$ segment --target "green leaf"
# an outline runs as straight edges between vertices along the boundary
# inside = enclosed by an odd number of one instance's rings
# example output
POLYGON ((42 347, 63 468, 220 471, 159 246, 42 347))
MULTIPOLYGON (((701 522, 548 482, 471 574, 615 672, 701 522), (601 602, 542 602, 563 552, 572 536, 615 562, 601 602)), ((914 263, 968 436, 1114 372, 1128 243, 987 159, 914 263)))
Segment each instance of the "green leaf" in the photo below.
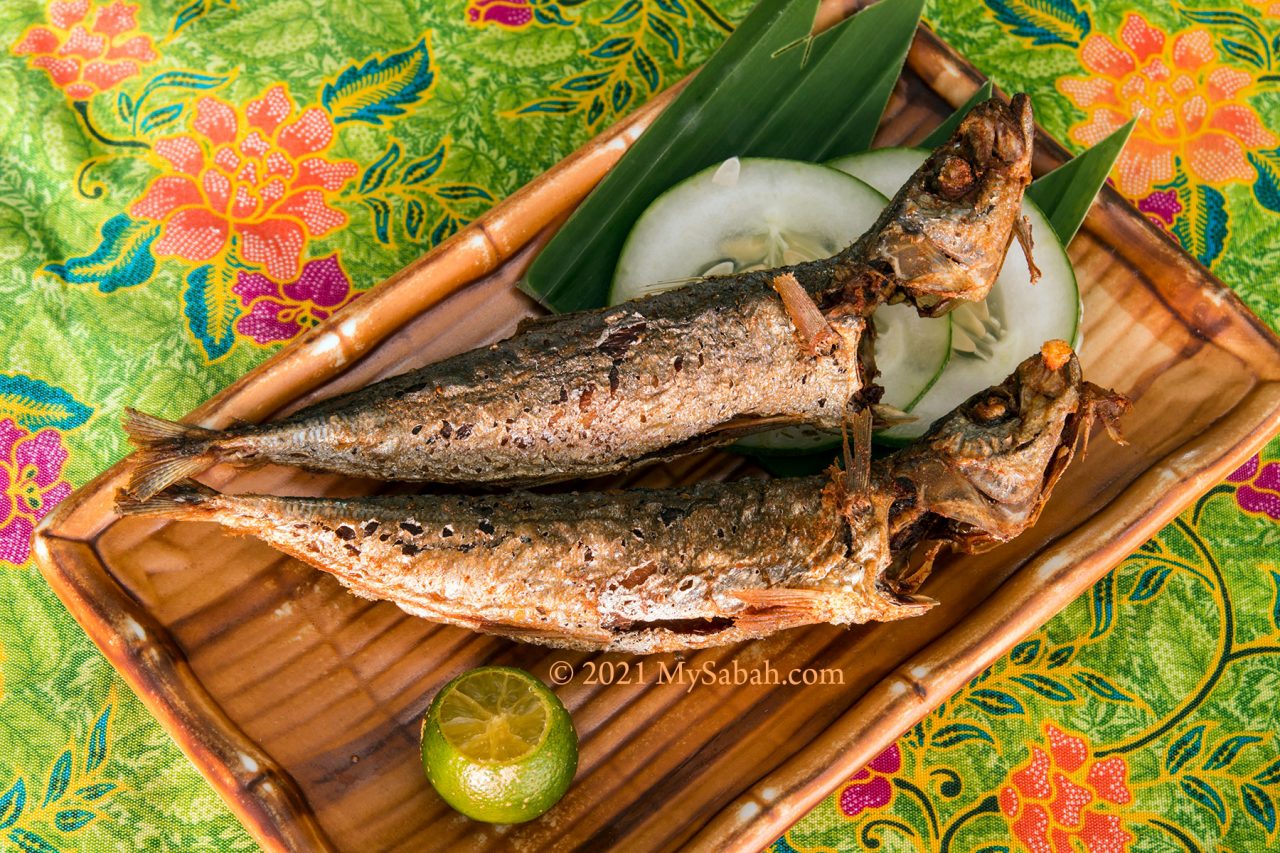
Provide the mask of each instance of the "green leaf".
POLYGON ((0 419, 10 419, 31 433, 50 426, 64 431, 74 429, 87 421, 92 412, 90 408, 76 401, 67 391, 44 382, 21 374, 11 375, 0 375, 0 419))
POLYGON ((84 827, 96 817, 96 813, 89 810, 78 808, 59 810, 54 817, 55 826, 62 832, 73 832, 84 827))
POLYGON ((600 23, 607 26, 611 26, 626 22, 640 12, 643 7, 641 0, 627 0, 621 5, 611 14, 600 23))
POLYGON ((398 162, 401 153, 400 144, 393 142, 382 156, 366 169, 361 179, 358 190, 359 194, 366 194, 375 190, 382 186, 390 169, 398 162))
POLYGON ((1090 691, 1102 698, 1120 702, 1133 702, 1132 698, 1115 687, 1109 680, 1098 674, 1086 671, 1074 673, 1074 678, 1090 691))
POLYGON ((1086 151, 1034 181, 1027 190, 1027 196, 1041 208, 1063 245, 1068 244, 1083 221, 1096 196, 1104 184, 1133 129, 1137 120, 1132 120, 1086 151))
POLYGON ((200 345, 208 361, 217 361, 229 353, 235 341, 234 323, 241 313, 240 304, 232 289, 236 278, 236 271, 225 263, 203 265, 191 271, 187 277, 187 286, 183 293, 184 309, 188 329, 200 345))
POLYGON ((985 0, 986 4, 995 14, 996 19, 1007 27, 1012 35, 1029 38, 1032 45, 1061 45, 1076 48, 1091 30, 1091 21, 1087 12, 1077 7, 1073 0, 985 0))
POLYGON ((923 0, 882 0, 812 40, 807 64, 802 49, 784 50, 805 40, 814 19, 817 0, 762 0, 671 104, 629 150, 534 261, 523 287, 552 309, 566 312, 605 304, 619 252, 635 220, 661 192, 702 169, 735 155, 784 157, 818 162, 867 148, 899 73, 919 19, 923 0))
POLYGON ((1210 770, 1225 768, 1235 759, 1242 748, 1248 744, 1260 742, 1261 737, 1250 735, 1237 735, 1222 742, 1213 752, 1203 765, 1203 769, 1210 770))
POLYGON ((1177 192, 1179 202, 1183 209, 1176 217, 1171 230, 1185 250, 1207 267, 1212 265, 1225 248, 1229 230, 1226 202, 1223 193, 1211 186, 1190 182, 1185 173, 1180 171, 1174 181, 1161 188, 1174 188, 1177 192))
MULTIPOLYGON (((637 47, 632 53, 632 62, 644 80, 650 92, 658 91, 661 81, 661 74, 653 60, 643 48, 637 47)), ((605 79, 609 76, 606 72, 605 79)))
POLYGON ((342 71, 333 81, 326 83, 321 92, 321 103, 337 123, 356 121, 382 126, 385 119, 404 115, 408 109, 417 105, 427 97, 436 77, 431 53, 425 37, 410 49, 384 57, 373 57, 361 64, 353 64, 342 71))
POLYGON ((117 787, 115 783, 104 782, 92 784, 78 789, 73 793, 84 800, 89 801, 96 800, 109 793, 117 787))
POLYGON ((107 739, 110 716, 112 708, 109 704, 99 716, 91 731, 88 746, 88 753, 86 759, 86 772, 91 772, 97 769, 105 759, 108 751, 107 739))
POLYGON ((934 732, 931 738, 931 743, 934 747, 947 748, 967 741, 978 740, 994 743, 992 736, 985 730, 976 725, 958 723, 945 726, 934 732))
POLYGON ((1115 574, 1113 570, 1094 584, 1091 593, 1093 620, 1094 626, 1090 634, 1090 638, 1097 638, 1109 631, 1112 625, 1114 611, 1113 606, 1115 590, 1115 574))
POLYGON ((966 697, 966 701, 993 715, 1000 716, 1025 713, 1025 708, 1015 697, 1005 692, 988 688, 974 690, 966 697))
POLYGON ((26 801, 25 781, 21 778, 17 780, 0 799, 0 830, 9 827, 19 819, 25 807, 26 801))
POLYGON ((444 162, 447 148, 442 143, 433 154, 428 157, 411 162, 406 166, 401 178, 401 184, 408 186, 418 184, 434 176, 444 162))
POLYGON ((1220 794, 1203 780, 1194 776, 1187 776, 1181 780, 1181 788, 1191 799, 1211 810, 1220 823, 1225 823, 1227 817, 1225 804, 1220 794))
POLYGON ((20 828, 15 828, 10 831, 9 838, 25 853, 60 853, 56 847, 51 844, 40 835, 31 831, 20 828))
POLYGON ((1247 156, 1257 173, 1257 178, 1253 186, 1254 195, 1262 206, 1275 213, 1280 213, 1280 148, 1266 151, 1248 152, 1247 156))
POLYGON ((452 184, 450 185, 441 185, 434 190, 435 194, 442 198, 450 200, 492 200, 491 194, 482 188, 474 185, 464 184, 452 184))
POLYGON ((1059 702, 1066 702, 1074 699, 1075 695, 1070 689, 1060 682, 1049 677, 1033 673, 1013 677, 1011 680, 1023 686, 1052 701, 1059 702))
POLYGON ((1039 653, 1041 644, 1038 639, 1034 639, 1021 642, 1012 649, 1010 653, 1010 658, 1013 663, 1021 665, 1026 665, 1031 664, 1035 660, 1039 653))
POLYGON ((634 44, 634 39, 630 37, 613 37, 599 44, 591 51, 590 56, 601 59, 613 59, 627 53, 634 44))
POLYGON ((1048 656, 1048 669, 1052 669, 1060 667, 1069 662, 1075 650, 1074 645, 1068 645, 1057 649, 1048 656))
POLYGON ((1172 571, 1170 566, 1157 564, 1150 567, 1141 575, 1134 589, 1129 596, 1130 602, 1138 602, 1147 600, 1157 594, 1172 571))
POLYGON ((1280 759, 1277 759, 1256 774, 1253 778, 1253 780, 1265 785, 1273 785, 1280 781, 1280 759))
POLYGON ((1269 833, 1275 830, 1277 822, 1276 808, 1272 799, 1268 793, 1262 789, 1249 783, 1242 783, 1241 788, 1241 796, 1246 812, 1269 833))
POLYGON ((155 269, 155 260, 150 247, 160 231, 159 225, 146 220, 134 220, 122 213, 109 218, 101 227, 102 238, 98 247, 87 256, 69 258, 62 263, 49 263, 43 270, 71 284, 95 284, 100 293, 111 293, 119 289, 137 286, 149 280, 155 269))
POLYGON ((58 801, 65 793, 70 781, 72 769, 72 756, 70 750, 66 750, 59 757, 51 771, 43 805, 58 801))
POLYGON ((1170 745, 1166 757, 1166 767, 1169 774, 1175 774, 1188 762, 1201 752, 1203 743, 1203 737, 1206 727, 1202 724, 1192 728, 1170 745))
POLYGON ((673 27, 658 15, 650 13, 646 16, 649 28, 665 42, 672 59, 678 62, 681 56, 682 48, 681 38, 673 27))
POLYGON ((919 143, 918 147, 930 149, 936 148, 949 139, 964 118, 977 104, 990 99, 993 89, 993 84, 988 80, 964 103, 919 143))

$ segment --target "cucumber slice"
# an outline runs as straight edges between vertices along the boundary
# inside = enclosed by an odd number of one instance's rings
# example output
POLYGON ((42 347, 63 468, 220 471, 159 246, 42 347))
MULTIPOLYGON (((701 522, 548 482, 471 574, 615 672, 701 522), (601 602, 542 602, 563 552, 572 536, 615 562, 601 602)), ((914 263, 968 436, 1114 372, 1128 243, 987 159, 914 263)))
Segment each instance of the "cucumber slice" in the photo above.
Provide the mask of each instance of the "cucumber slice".
MULTIPOLYGON (((876 437, 888 443, 905 443, 922 435, 932 422, 981 389, 1002 381, 1020 361, 1050 339, 1066 339, 1078 350, 1081 343, 1080 321, 1082 309, 1076 278, 1067 253, 1046 217, 1032 201, 1024 199, 1023 212, 1031 223, 1035 260, 1043 275, 1035 285, 1031 283, 1025 256, 1017 240, 1011 245, 1000 274, 985 302, 959 306, 951 312, 953 357, 937 381, 909 411, 919 420, 880 432, 876 437)), ((888 193, 895 192, 925 160, 930 153, 922 149, 895 148, 874 150, 833 160, 828 164, 888 193)))
MULTIPOLYGON (((656 199, 637 221, 622 250, 610 297, 611 304, 701 281, 706 277, 780 266, 827 257, 848 246, 874 223, 888 199, 862 182, 826 166, 803 162, 763 158, 731 158, 678 184, 656 199)), ((876 358, 887 403, 908 412, 941 373, 951 351, 951 321, 922 319, 904 306, 884 306, 872 317, 877 329, 876 358)), ((737 442, 741 450, 787 453, 806 452, 839 444, 839 435, 804 425, 752 435, 737 442)))

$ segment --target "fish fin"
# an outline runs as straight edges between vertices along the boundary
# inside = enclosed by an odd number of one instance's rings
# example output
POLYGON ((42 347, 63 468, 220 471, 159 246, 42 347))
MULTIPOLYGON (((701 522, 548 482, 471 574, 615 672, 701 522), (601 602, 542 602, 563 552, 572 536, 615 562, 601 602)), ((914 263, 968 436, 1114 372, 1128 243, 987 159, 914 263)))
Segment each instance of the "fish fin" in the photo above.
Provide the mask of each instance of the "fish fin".
POLYGON ((769 588, 735 590, 730 594, 750 607, 759 610, 781 610, 793 612, 817 612, 823 609, 827 594, 820 590, 775 587, 769 588))
POLYGON ((1018 215, 1014 220, 1013 227, 1014 233, 1024 253, 1029 273, 1031 284, 1036 283, 1042 275, 1041 271, 1035 263, 1033 256, 1033 243, 1030 220, 1024 215, 1018 215))
POLYGON ((215 431, 161 418, 130 408, 125 408, 123 426, 129 438, 138 449, 148 449, 158 444, 166 444, 210 438, 215 435, 215 431))
POLYGON ((151 498, 171 484, 190 477, 207 467, 211 461, 205 453, 192 451, 186 447, 177 446, 143 452, 135 465, 127 490, 138 499, 145 500, 151 498))
POLYGON ((149 498, 172 483, 187 478, 208 466, 211 460, 207 456, 210 440, 216 435, 216 431, 162 419, 127 407, 125 411, 124 428, 130 439, 142 454, 135 466, 128 488, 137 498, 144 499, 149 498))
POLYGON ((513 639, 557 646, 580 645, 587 643, 605 644, 614 637, 607 632, 578 634, 546 627, 541 627, 483 619, 474 622, 474 628, 477 632, 501 635, 513 639))
POLYGON ((146 499, 141 499, 126 490, 117 495, 115 506, 116 512, 124 516, 188 518, 204 515, 211 499, 219 496, 218 492, 208 487, 190 480, 173 485, 146 499))
POLYGON ((775 276, 771 281, 771 285, 781 298, 786 311, 806 345, 809 354, 815 354, 820 350, 833 345, 839 341, 839 335, 830 324, 810 295, 800 284, 793 274, 788 272, 775 276))
POLYGON ((830 608, 826 606, 824 593, 817 590, 773 588, 769 589, 748 589, 735 591, 731 594, 750 608, 733 616, 734 626, 752 632, 771 632, 787 628, 826 621, 830 615, 830 608))
POLYGON ((847 416, 842 423, 842 432, 843 452, 846 469, 846 487, 848 495, 852 497, 865 496, 870 481, 872 414, 866 409, 861 409, 850 420, 847 416), (850 452, 850 433, 852 433, 853 451, 850 452))

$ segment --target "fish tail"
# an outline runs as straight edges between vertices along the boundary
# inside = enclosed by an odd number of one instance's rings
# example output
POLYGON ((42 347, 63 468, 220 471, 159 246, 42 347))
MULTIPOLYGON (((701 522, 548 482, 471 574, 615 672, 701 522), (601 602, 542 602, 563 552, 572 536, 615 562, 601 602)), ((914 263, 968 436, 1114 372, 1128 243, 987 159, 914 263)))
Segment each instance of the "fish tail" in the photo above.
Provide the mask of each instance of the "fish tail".
POLYGON ((193 481, 187 480, 168 487, 146 499, 140 498, 128 491, 122 491, 117 495, 115 507, 118 513, 125 516, 144 517, 166 517, 184 519, 208 518, 215 509, 212 501, 220 496, 219 492, 193 481))
POLYGON ((142 500, 149 498, 171 484, 196 474, 213 461, 209 454, 216 431, 166 420, 126 407, 123 427, 141 455, 135 466, 128 489, 136 497, 142 500))

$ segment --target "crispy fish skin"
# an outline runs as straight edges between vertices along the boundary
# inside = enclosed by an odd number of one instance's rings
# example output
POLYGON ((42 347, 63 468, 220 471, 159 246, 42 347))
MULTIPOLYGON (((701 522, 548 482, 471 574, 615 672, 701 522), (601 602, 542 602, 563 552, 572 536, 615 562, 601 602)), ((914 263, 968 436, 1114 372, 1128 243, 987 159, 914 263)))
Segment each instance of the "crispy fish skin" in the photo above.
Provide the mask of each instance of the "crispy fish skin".
POLYGON ((1014 537, 1033 522, 1087 424, 1095 415, 1119 416, 1121 400, 1083 382, 1074 356, 1051 370, 1039 354, 1024 362, 1010 379, 963 404, 919 444, 872 464, 863 478, 839 470, 809 478, 702 483, 688 488, 610 493, 387 497, 339 500, 220 494, 196 485, 176 485, 147 502, 122 496, 119 508, 124 513, 216 521, 239 533, 253 535, 335 576, 359 596, 389 600, 424 618, 552 646, 646 653, 692 649, 756 638, 797 625, 898 619, 924 612, 932 602, 913 596, 929 565, 911 567, 908 558, 922 544, 931 554, 944 543, 975 551, 1014 537), (1007 471, 995 489, 991 481, 1008 460, 1007 471), (867 488, 852 492, 850 484, 863 479, 867 488), (1007 402, 998 415, 992 398, 1007 402))
POLYGON ((543 318, 496 345, 456 356, 263 425, 216 431, 174 424, 129 409, 125 426, 135 444, 143 451, 129 488, 142 498, 217 461, 246 465, 266 462, 382 479, 520 485, 601 475, 730 441, 748 431, 803 422, 822 428, 837 428, 846 414, 879 399, 865 320, 884 299, 910 298, 923 312, 938 313, 957 300, 983 298, 1000 269, 1030 170, 1029 107, 1026 96, 1016 96, 1012 106, 996 100, 979 106, 898 194, 868 233, 835 257, 774 270, 736 274, 603 309, 543 318), (813 318, 800 314, 794 299, 807 293, 822 310, 831 331, 820 334, 821 348, 809 336, 813 318), (794 282, 791 311, 773 287, 780 277, 794 282))

